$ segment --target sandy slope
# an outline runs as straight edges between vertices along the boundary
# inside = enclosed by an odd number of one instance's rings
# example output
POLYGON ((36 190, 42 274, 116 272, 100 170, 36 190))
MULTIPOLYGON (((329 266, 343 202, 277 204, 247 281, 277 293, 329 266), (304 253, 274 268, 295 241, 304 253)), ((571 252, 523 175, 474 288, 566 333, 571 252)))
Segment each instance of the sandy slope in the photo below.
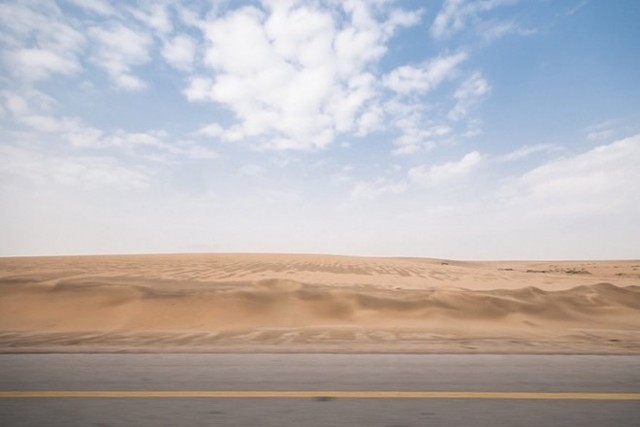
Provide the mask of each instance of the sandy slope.
POLYGON ((542 262, 467 262, 411 258, 372 258, 308 255, 227 254, 223 255, 171 255, 15 258, 0 259, 0 351, 289 351, 550 352, 586 353, 591 352, 640 353, 640 261, 542 262))

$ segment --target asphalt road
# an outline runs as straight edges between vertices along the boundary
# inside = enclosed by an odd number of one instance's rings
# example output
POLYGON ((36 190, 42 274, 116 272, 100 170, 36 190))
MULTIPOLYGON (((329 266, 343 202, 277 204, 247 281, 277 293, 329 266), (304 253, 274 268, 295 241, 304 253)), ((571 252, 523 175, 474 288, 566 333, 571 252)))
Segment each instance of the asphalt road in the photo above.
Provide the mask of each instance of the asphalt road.
POLYGON ((0 425, 7 426, 372 426, 553 426, 640 426, 640 356, 417 355, 265 354, 112 354, 72 355, 52 354, 48 355, 0 355, 0 425))

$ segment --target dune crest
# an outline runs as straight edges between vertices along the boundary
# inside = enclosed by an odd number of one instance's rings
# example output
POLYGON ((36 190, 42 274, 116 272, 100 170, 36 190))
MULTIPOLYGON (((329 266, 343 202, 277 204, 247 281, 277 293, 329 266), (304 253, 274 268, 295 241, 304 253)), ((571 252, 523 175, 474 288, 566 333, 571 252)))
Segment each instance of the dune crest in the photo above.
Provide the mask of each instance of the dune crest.
POLYGON ((181 255, 6 258, 0 260, 0 351, 278 351, 394 351, 591 352, 640 353, 640 261, 547 262, 467 262, 427 259, 340 257, 336 256, 224 254, 220 255, 181 255))

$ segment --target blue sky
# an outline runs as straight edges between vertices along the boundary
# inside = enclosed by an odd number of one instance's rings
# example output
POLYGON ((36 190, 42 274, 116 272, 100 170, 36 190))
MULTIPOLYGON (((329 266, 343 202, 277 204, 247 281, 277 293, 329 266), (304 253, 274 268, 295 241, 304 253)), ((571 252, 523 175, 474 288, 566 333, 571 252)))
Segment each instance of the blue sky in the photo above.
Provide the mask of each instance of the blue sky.
POLYGON ((62 0, 2 2, 0 12, 0 255, 172 252, 292 252, 475 259, 521 259, 640 258, 640 62, 640 3, 635 0, 599 1, 595 0, 293 1, 151 1, 62 0))

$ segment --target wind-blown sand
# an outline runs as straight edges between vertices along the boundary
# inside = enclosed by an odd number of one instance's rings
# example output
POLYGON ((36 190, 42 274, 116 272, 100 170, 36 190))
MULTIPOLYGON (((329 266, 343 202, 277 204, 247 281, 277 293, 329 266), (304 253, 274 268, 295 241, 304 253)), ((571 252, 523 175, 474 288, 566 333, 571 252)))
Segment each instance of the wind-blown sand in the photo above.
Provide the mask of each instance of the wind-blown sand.
POLYGON ((305 255, 230 254, 0 258, 0 352, 41 351, 269 351, 433 352, 606 353, 640 353, 640 261, 540 262, 468 262, 415 258, 381 258, 305 255))

